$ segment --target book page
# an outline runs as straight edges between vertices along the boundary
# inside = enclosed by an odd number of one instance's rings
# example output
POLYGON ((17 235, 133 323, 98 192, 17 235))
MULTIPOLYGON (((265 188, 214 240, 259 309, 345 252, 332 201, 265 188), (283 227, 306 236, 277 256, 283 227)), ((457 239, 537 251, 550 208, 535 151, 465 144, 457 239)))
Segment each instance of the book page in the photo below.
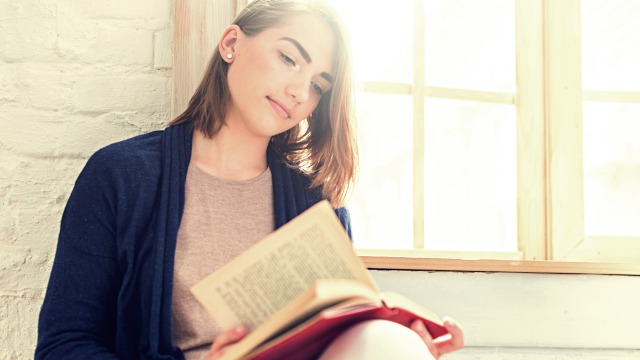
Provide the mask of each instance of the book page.
POLYGON ((318 279, 356 279, 366 284, 377 292, 378 288, 364 265, 354 252, 348 237, 333 209, 328 202, 324 201, 315 205, 194 286, 192 292, 204 306, 223 330, 243 324, 250 332, 310 286, 318 279))

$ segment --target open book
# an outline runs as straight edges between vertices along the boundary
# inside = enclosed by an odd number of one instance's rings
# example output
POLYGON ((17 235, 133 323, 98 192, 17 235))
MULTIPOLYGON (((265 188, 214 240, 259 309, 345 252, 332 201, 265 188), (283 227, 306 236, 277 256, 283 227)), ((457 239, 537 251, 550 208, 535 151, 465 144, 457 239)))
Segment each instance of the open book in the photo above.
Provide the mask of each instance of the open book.
POLYGON ((345 329, 357 322, 370 319, 386 319, 408 326, 415 318, 421 318, 434 338, 448 333, 436 315, 406 298, 394 293, 381 293, 365 266, 353 251, 349 238, 329 203, 324 201, 315 205, 259 242, 230 262, 192 287, 191 291, 223 330, 242 325, 249 331, 246 337, 227 348, 223 359, 305 359, 317 357, 328 344, 345 329))

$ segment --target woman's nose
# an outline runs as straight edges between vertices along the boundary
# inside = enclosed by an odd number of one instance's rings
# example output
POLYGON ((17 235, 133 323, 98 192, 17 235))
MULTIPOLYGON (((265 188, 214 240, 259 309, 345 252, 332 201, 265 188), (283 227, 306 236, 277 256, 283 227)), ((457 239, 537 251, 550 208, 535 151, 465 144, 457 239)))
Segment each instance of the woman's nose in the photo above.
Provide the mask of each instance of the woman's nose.
POLYGON ((287 90, 287 94, 293 98, 294 98, 296 102, 301 103, 308 101, 311 82, 305 78, 301 76, 293 79, 289 84, 287 90))

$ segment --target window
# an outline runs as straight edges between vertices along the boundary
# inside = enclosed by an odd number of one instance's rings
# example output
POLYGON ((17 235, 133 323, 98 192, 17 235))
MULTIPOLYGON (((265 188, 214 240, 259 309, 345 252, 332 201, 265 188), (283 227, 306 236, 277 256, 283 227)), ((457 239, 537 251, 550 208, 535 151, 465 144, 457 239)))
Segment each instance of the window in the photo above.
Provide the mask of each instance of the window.
POLYGON ((574 236, 576 246, 564 255, 567 259, 582 259, 610 261, 629 260, 640 262, 640 175, 640 138, 634 135, 640 133, 640 72, 636 66, 640 53, 637 46, 640 42, 640 36, 634 24, 640 16, 640 2, 627 0, 582 0, 581 5, 581 50, 582 67, 581 76, 583 94, 574 111, 582 113, 582 151, 575 155, 578 161, 583 164, 583 172, 575 182, 583 183, 584 205, 583 229, 574 236))
POLYGON ((378 256, 380 265, 392 256, 470 259, 546 260, 581 262, 627 263, 626 272, 638 271, 640 244, 640 137, 640 72, 634 68, 640 36, 633 28, 640 15, 640 4, 632 0, 535 1, 525 0, 399 0, 388 6, 353 0, 333 2, 349 23, 354 50, 356 75, 361 85, 358 102, 362 157, 360 178, 349 204, 353 219, 356 247, 362 255, 378 256))

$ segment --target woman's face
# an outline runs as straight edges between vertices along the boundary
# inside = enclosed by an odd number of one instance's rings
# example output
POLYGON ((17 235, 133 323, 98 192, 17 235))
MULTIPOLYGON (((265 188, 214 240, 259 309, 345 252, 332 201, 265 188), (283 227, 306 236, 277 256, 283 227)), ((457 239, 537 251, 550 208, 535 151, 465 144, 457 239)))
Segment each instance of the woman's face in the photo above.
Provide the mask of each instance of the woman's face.
MULTIPOLYGON (((335 77, 334 68, 335 42, 332 31, 326 23, 316 16, 303 14, 291 16, 283 19, 282 23, 251 37, 247 36, 237 29, 235 33, 236 39, 226 44, 231 46, 225 48, 221 45, 221 57, 226 58, 227 53, 234 52, 228 72, 228 84, 231 96, 231 100, 227 114, 227 126, 237 131, 242 131, 253 136, 268 139, 293 127, 312 113, 324 93, 330 90, 335 77)), ((221 44, 226 42, 225 36, 234 36, 233 32, 228 30, 223 36, 221 44)))

